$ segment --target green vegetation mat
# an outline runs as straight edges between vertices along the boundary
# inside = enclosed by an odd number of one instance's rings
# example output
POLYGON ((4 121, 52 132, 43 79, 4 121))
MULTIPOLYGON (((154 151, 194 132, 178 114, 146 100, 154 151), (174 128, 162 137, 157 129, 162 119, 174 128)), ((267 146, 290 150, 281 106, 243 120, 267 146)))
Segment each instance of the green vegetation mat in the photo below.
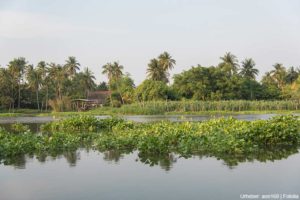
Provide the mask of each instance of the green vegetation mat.
POLYGON ((39 156, 48 155, 57 155, 62 152, 71 151, 75 151, 79 148, 85 147, 101 151, 117 151, 125 153, 127 152, 138 151, 141 158, 147 163, 153 164, 158 157, 165 157, 173 153, 179 154, 184 157, 189 157, 194 155, 209 156, 213 156, 223 160, 229 165, 235 165, 239 162, 247 160, 257 159, 262 160, 272 160, 281 158, 297 152, 300 142, 300 122, 297 117, 289 115, 290 116, 278 116, 268 120, 245 121, 232 118, 228 118, 214 119, 202 122, 192 122, 174 123, 165 121, 152 123, 134 123, 115 118, 105 119, 97 119, 91 116, 79 116, 59 121, 51 122, 42 126, 42 133, 31 133, 26 126, 19 124, 12 125, 12 132, 8 132, 2 128, 0 131, 0 161, 6 164, 13 163, 15 157, 26 154, 39 156))

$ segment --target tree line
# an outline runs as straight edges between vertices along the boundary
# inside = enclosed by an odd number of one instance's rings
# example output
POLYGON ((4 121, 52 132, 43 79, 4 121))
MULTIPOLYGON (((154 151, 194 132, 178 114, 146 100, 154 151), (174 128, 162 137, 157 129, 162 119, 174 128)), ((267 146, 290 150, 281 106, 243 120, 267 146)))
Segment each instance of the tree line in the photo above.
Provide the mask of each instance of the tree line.
POLYGON ((48 63, 41 61, 35 66, 31 64, 23 57, 16 58, 9 62, 6 67, 0 67, 0 109, 33 108, 41 110, 48 110, 50 105, 51 109, 60 110, 70 110, 71 99, 87 98, 89 92, 97 90, 110 90, 111 94, 107 100, 107 105, 118 106, 135 102, 140 102, 158 100, 182 100, 186 99, 199 100, 265 100, 298 99, 300 96, 300 87, 299 68, 291 67, 286 68, 283 64, 277 63, 273 64, 273 69, 265 74, 259 82, 257 78, 259 71, 256 67, 255 61, 251 58, 247 58, 239 62, 236 56, 229 52, 220 58, 220 63, 215 66, 203 66, 199 65, 193 66, 189 69, 173 76, 173 83, 170 85, 170 72, 176 64, 176 60, 167 52, 164 52, 156 58, 151 59, 147 67, 147 78, 140 85, 136 86, 129 73, 124 73, 124 67, 118 62, 114 62, 108 63, 102 66, 102 73, 107 76, 108 82, 95 83, 96 78, 93 72, 86 67, 81 70, 81 66, 75 57, 68 57, 64 64, 48 63))

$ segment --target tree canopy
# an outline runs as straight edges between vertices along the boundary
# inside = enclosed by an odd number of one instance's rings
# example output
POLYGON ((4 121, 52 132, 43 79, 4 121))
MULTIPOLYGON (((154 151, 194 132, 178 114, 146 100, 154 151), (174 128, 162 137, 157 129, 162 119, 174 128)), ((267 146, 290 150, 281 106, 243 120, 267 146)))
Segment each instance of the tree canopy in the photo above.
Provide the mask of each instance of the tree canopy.
POLYGON ((183 99, 202 100, 232 100, 236 99, 257 100, 296 99, 300 97, 300 83, 299 76, 300 70, 296 67, 287 67, 280 63, 274 63, 273 69, 263 75, 260 81, 256 79, 259 74, 254 58, 246 58, 240 62, 235 55, 230 52, 225 53, 225 55, 220 57, 220 62, 213 66, 194 65, 187 70, 170 77, 170 71, 176 66, 176 60, 167 52, 163 52, 155 58, 150 59, 146 71, 146 75, 147 79, 140 84, 136 86, 130 75, 124 71, 125 67, 117 61, 109 62, 102 66, 102 74, 106 75, 108 82, 100 80, 99 84, 96 84, 96 79, 99 75, 93 73, 90 68, 82 66, 76 58, 71 56, 66 59, 65 63, 59 64, 53 62, 49 63, 41 61, 34 65, 31 64, 23 57, 13 59, 8 63, 6 67, 0 67, 0 109, 31 108, 35 108, 41 110, 47 110, 49 105, 52 107, 58 106, 59 110, 69 104, 72 99, 83 98, 87 98, 89 92, 97 90, 104 91, 110 90, 110 96, 108 105, 117 106, 138 102, 157 100, 179 100, 183 99))

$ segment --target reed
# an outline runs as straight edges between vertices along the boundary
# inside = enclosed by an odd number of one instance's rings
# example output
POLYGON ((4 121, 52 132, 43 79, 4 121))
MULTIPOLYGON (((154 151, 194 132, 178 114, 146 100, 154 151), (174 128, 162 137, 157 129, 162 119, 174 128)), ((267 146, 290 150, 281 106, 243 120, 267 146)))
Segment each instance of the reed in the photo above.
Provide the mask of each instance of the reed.
POLYGON ((164 114, 170 112, 186 113, 189 112, 212 112, 216 111, 229 112, 257 111, 296 111, 300 109, 300 101, 258 101, 236 100, 225 100, 223 101, 152 101, 139 103, 135 103, 128 105, 124 105, 120 108, 111 109, 112 113, 125 114, 164 114))

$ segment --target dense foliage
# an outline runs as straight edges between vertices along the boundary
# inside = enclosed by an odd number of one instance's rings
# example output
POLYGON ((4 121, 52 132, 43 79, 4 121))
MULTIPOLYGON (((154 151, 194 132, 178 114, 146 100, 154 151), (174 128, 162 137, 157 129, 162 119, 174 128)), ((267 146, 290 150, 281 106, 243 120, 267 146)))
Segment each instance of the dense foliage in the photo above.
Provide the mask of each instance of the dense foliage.
POLYGON ((48 63, 41 61, 35 66, 28 63, 24 57, 16 58, 9 62, 7 66, 0 68, 0 109, 9 110, 24 108, 34 108, 40 110, 49 110, 49 105, 53 111, 66 111, 72 108, 71 103, 73 99, 86 99, 90 91, 101 90, 110 90, 111 92, 104 105, 118 107, 127 104, 157 100, 186 100, 186 99, 206 101, 233 100, 278 100, 299 99, 300 95, 300 90, 299 69, 293 67, 287 68, 279 63, 274 64, 274 68, 263 76, 261 81, 255 80, 259 72, 255 67, 256 65, 253 59, 247 58, 240 62, 234 54, 227 53, 220 58, 220 62, 215 66, 211 66, 207 67, 199 65, 193 66, 189 69, 173 76, 173 84, 169 84, 170 80, 170 72, 174 67, 176 63, 175 59, 167 52, 162 52, 157 58, 151 59, 147 67, 147 79, 136 87, 133 80, 128 73, 124 73, 124 66, 117 62, 107 63, 102 68, 102 73, 108 77, 108 83, 102 82, 99 85, 95 84, 95 76, 87 67, 83 71, 79 71, 81 66, 75 57, 69 57, 64 64, 48 63))
POLYGON ((182 123, 160 122, 144 124, 132 123, 117 119, 98 119, 91 117, 82 117, 72 118, 56 122, 52 122, 44 126, 43 133, 38 134, 27 131, 20 133, 10 133, 2 129, 0 131, 0 160, 3 162, 8 162, 15 156, 27 154, 34 154, 38 155, 51 154, 55 154, 65 151, 73 151, 80 147, 93 148, 102 151, 116 151, 125 152, 137 150, 142 159, 146 157, 152 158, 157 157, 167 156, 173 153, 186 157, 193 155, 199 155, 214 156, 225 160, 229 158, 252 157, 258 153, 276 151, 277 148, 283 151, 289 151, 291 149, 297 149, 300 143, 300 122, 297 117, 291 116, 280 116, 267 120, 245 121, 228 118, 215 119, 202 122, 186 122, 182 123))

